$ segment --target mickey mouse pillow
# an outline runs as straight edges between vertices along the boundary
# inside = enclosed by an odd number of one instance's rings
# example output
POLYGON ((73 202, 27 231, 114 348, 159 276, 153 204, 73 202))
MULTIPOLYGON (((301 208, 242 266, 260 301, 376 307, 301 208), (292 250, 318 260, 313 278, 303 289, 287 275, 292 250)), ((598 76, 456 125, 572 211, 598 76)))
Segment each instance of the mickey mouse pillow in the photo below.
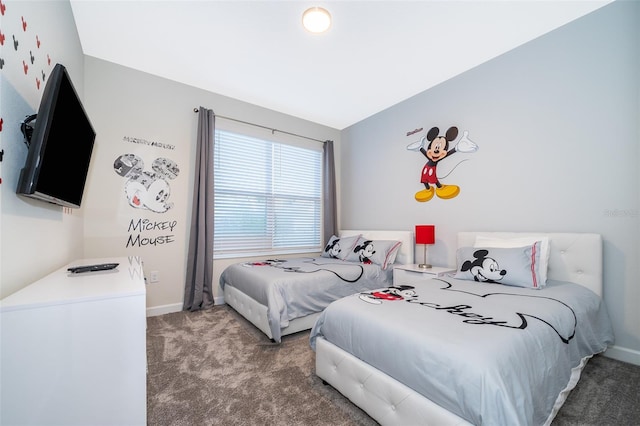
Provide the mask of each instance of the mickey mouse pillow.
POLYGON ((389 265, 393 264, 401 245, 401 241, 389 240, 372 240, 362 237, 360 237, 353 249, 344 260, 348 261, 366 264, 377 264, 385 271, 389 265))
POLYGON ((456 254, 458 268, 454 278, 481 282, 501 284, 537 289, 543 288, 544 284, 539 273, 541 242, 537 241, 533 244, 521 247, 509 248, 481 247, 463 247, 458 249, 456 254))
POLYGON ((338 237, 334 235, 329 239, 321 255, 323 257, 329 258, 333 258, 343 260, 348 256, 355 246, 359 239, 361 235, 357 235, 348 237, 338 237))

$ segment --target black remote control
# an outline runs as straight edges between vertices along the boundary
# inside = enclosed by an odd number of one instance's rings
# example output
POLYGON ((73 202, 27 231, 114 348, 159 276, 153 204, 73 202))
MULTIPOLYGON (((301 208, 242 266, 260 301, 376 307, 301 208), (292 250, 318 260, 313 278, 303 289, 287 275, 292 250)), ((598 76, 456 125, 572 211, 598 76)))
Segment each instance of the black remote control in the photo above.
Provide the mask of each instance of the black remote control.
POLYGON ((120 264, 116 263, 107 263, 103 264, 99 264, 82 266, 72 267, 68 268, 67 270, 72 273, 79 273, 90 272, 103 271, 110 270, 115 268, 120 264))

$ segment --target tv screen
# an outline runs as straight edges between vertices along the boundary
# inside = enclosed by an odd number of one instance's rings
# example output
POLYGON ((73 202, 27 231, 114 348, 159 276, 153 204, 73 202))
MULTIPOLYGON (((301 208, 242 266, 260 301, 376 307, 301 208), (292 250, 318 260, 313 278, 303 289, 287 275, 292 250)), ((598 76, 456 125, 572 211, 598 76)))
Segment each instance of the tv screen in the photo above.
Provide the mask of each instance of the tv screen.
POLYGON ((28 144, 29 148, 25 165, 20 174, 16 193, 67 207, 80 208, 96 134, 79 98, 65 67, 57 63, 47 81, 28 144))

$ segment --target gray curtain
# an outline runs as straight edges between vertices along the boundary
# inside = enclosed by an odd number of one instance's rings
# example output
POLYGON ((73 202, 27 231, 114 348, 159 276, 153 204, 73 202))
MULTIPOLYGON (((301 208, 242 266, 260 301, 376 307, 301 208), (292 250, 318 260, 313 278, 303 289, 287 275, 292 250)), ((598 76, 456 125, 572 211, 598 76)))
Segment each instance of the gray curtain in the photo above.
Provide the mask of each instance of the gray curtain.
POLYGON ((324 210, 323 215, 323 237, 322 244, 326 243, 332 235, 338 235, 337 209, 336 196, 336 184, 335 169, 333 141, 328 140, 324 142, 323 157, 323 206, 324 210))
POLYGON ((191 225, 183 310, 194 311, 210 307, 214 304, 212 287, 213 275, 213 232, 214 228, 213 173, 213 161, 215 118, 213 111, 199 107, 195 172, 191 225))

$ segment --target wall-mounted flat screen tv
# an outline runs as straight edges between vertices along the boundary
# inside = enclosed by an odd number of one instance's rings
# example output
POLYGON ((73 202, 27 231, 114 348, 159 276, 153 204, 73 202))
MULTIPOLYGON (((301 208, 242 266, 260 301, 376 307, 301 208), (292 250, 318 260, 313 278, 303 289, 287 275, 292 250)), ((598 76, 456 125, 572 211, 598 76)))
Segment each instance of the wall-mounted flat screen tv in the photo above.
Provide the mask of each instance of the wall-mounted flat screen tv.
POLYGON ((17 193, 29 197, 72 208, 80 208, 96 134, 86 113, 65 67, 60 64, 56 64, 47 80, 34 125, 25 133, 23 122, 23 131, 28 148, 27 159, 19 177, 17 193))

